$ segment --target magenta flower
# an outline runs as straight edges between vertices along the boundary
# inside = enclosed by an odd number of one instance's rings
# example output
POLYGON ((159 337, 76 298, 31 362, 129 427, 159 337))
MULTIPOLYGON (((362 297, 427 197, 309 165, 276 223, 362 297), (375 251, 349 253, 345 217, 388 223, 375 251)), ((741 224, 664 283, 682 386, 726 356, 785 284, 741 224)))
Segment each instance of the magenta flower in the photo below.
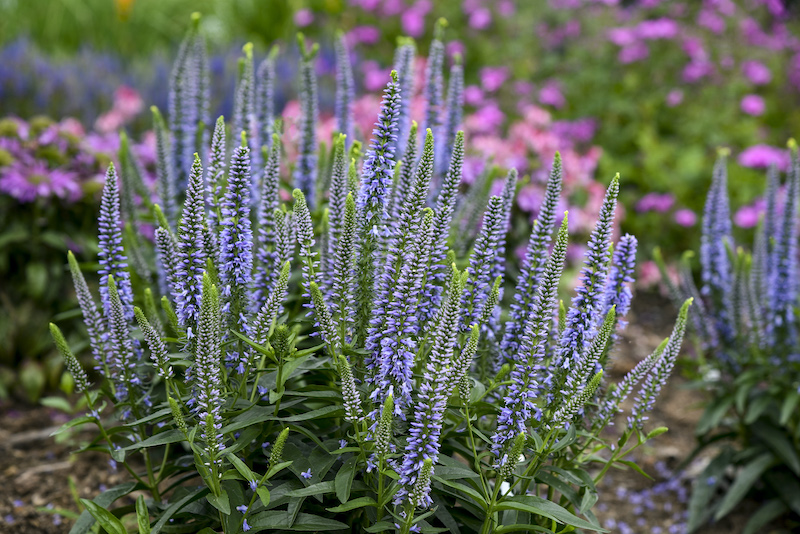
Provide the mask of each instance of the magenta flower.
POLYGON ((484 100, 484 94, 482 90, 479 86, 475 85, 469 85, 464 90, 464 100, 465 104, 472 106, 476 106, 481 104, 484 100))
POLYGON ((314 17, 313 12, 309 9, 305 8, 297 11, 294 15, 294 22, 296 26, 300 28, 305 27, 309 25, 314 21, 314 17))
POLYGON ((775 165, 780 171, 787 171, 790 161, 789 151, 768 145, 755 145, 741 152, 737 160, 740 165, 751 168, 767 168, 771 165, 775 165))
POLYGON ((607 39, 614 44, 623 47, 631 45, 638 41, 637 33, 633 28, 621 27, 613 28, 607 32, 607 39))
POLYGON ((479 30, 485 29, 492 23, 492 16, 491 11, 487 8, 483 7, 473 11, 469 16, 468 25, 474 29, 479 30))
POLYGON ((681 226, 686 227, 691 227, 695 225, 697 221, 697 216, 695 212, 687 208, 683 208, 676 211, 673 216, 676 223, 681 226))
POLYGON ((516 7, 513 0, 500 0, 496 5, 497 13, 502 17, 506 18, 510 17, 514 15, 516 11, 516 7))
POLYGON ((685 66, 682 75, 684 81, 688 83, 694 83, 701 80, 713 72, 713 64, 706 60, 693 60, 685 66))
POLYGON ((766 106, 763 98, 757 95, 752 94, 744 96, 740 103, 741 110, 745 113, 754 116, 759 116, 763 114, 766 106))
POLYGON ((770 69, 761 62, 753 60, 749 60, 742 63, 742 73, 753 85, 763 85, 767 84, 771 81, 772 77, 770 69))
POLYGON ((481 86, 488 92, 493 92, 499 89, 505 82, 508 79, 509 71, 508 67, 485 67, 480 70, 481 86))
POLYGON ((635 42, 622 48, 618 54, 618 61, 623 64, 628 64, 643 60, 649 56, 649 49, 642 41, 636 41, 635 42))
POLYGON ((357 44, 361 43, 366 44, 373 44, 377 43, 380 37, 380 31, 377 27, 368 25, 354 27, 349 33, 350 41, 353 44, 357 44))
POLYGON ((552 106, 558 109, 562 108, 566 103, 566 100, 559 86, 558 82, 554 81, 547 81, 539 92, 539 101, 543 104, 552 106))
POLYGON ((668 193, 662 194, 653 192, 645 195, 636 203, 636 211, 641 213, 653 211, 663 213, 671 209, 675 201, 674 195, 668 193))
POLYGON ((648 40, 671 39, 677 36, 679 31, 679 27, 676 21, 668 18, 658 18, 660 19, 647 20, 640 22, 636 29, 636 34, 642 39, 648 40))
POLYGON ((668 94, 666 98, 666 103, 668 107, 674 107, 678 105, 683 101, 684 95, 683 91, 679 89, 672 89, 668 94))
POLYGON ((58 169, 49 169, 45 163, 37 160, 29 166, 24 166, 13 165, 0 170, 0 191, 9 195, 21 202, 31 202, 40 197, 45 198, 54 196, 72 201, 78 200, 82 195, 77 173, 58 169))
POLYGON ((419 37, 424 33, 425 25, 425 17, 432 7, 429 0, 419 0, 410 8, 406 9, 401 16, 401 24, 404 32, 412 37, 419 37))
POLYGON ((718 35, 725 31, 726 25, 725 20, 715 12, 709 9, 702 9, 699 13, 697 19, 697 24, 708 29, 713 33, 718 35))
POLYGON ((753 228, 758 224, 761 213, 764 211, 764 202, 758 200, 751 205, 742 206, 735 214, 733 220, 736 225, 742 228, 753 228))

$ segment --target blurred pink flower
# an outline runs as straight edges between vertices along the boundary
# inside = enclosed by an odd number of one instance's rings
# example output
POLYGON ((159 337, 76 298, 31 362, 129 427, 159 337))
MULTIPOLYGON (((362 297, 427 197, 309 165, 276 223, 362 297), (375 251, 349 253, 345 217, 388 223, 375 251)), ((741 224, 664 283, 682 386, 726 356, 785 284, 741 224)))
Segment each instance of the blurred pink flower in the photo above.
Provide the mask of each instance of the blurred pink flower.
POLYGON ((483 67, 480 71, 481 86, 488 92, 493 92, 499 89, 505 82, 508 79, 509 71, 508 67, 503 66, 501 67, 483 67))
POLYGON ((402 13, 405 8, 405 4, 403 0, 383 0, 383 3, 381 7, 381 11, 383 15, 388 16, 394 16, 402 13))
POLYGON ((477 30, 482 30, 487 28, 492 23, 492 16, 491 11, 487 8, 484 7, 477 9, 470 14, 468 22, 469 26, 477 30))
POLYGON ((80 138, 85 136, 85 130, 81 122, 74 118, 68 117, 61 120, 58 126, 59 130, 63 133, 74 136, 80 138))
POLYGON ((759 116, 764 113, 766 106, 763 98, 757 95, 752 94, 744 96, 740 103, 741 110, 746 113, 753 116, 759 116))
POLYGON ((500 0, 496 5, 497 12, 500 16, 505 18, 510 17, 514 15, 516 11, 516 7, 513 0, 500 0))
POLYGON ((482 90, 479 86, 475 85, 468 85, 464 90, 464 101, 466 105, 475 106, 480 105, 484 99, 484 95, 482 90))
POLYGON ((661 282, 661 273, 656 263, 651 260, 640 263, 638 275, 636 278, 636 285, 643 288, 649 288, 655 286, 661 282))
POLYGON ((763 201, 761 202, 756 201, 751 205, 742 206, 734 215, 733 220, 736 225, 742 228, 753 228, 758 224, 761 213, 764 211, 763 201))
POLYGON ((125 116, 130 119, 142 111, 144 107, 144 103, 139 93, 135 89, 121 84, 114 93, 113 108, 119 111, 125 116))
POLYGON ((656 19, 646 20, 640 22, 636 29, 636 34, 642 39, 648 40, 667 39, 671 39, 677 36, 679 31, 679 27, 676 21, 668 18, 660 18, 656 19))
POLYGON ((611 28, 607 33, 607 37, 609 41, 621 47, 628 46, 634 43, 638 40, 638 37, 635 29, 626 27, 611 28))
POLYGON ((755 145, 744 150, 740 154, 737 160, 739 164, 745 167, 756 168, 767 168, 771 165, 775 165, 780 171, 786 171, 790 162, 790 158, 788 150, 782 149, 767 145, 755 145))
POLYGON ((674 107, 682 103, 684 96, 684 92, 680 89, 672 89, 668 94, 666 98, 666 103, 668 107, 674 107))
POLYGON ((630 64, 644 59, 649 56, 649 50, 646 44, 640 41, 635 41, 635 42, 620 49, 618 56, 618 61, 623 64, 630 64))
POLYGON ((557 109, 561 108, 566 104, 566 100, 561 91, 559 82, 553 80, 545 82, 544 86, 540 89, 538 97, 541 104, 549 105, 557 109))
POLYGON ((700 39, 691 37, 683 40, 682 47, 684 51, 692 60, 701 61, 706 61, 708 56, 700 39))
POLYGON ((674 205, 675 199, 674 195, 668 193, 664 194, 652 192, 643 196, 636 204, 636 211, 642 213, 653 211, 655 212, 662 213, 669 211, 672 207, 674 205))
POLYGON ((361 64, 362 71, 364 76, 364 89, 371 92, 378 91, 385 86, 390 79, 390 75, 391 69, 381 69, 376 61, 363 61, 361 64))
POLYGON ((425 17, 432 7, 430 0, 418 0, 414 5, 404 11, 401 16, 401 24, 404 32, 413 37, 419 37, 424 33, 425 27, 425 17))
POLYGON ((736 4, 731 0, 705 0, 706 4, 710 7, 714 8, 721 14, 727 16, 733 16, 736 11, 736 4))
POLYGON ((533 93, 534 87, 532 83, 528 81, 522 80, 518 80, 513 83, 513 88, 515 93, 519 96, 525 97, 529 96, 533 93))
POLYGON ((313 23, 314 19, 314 13, 309 9, 305 8, 297 11, 294 15, 294 24, 300 28, 305 27, 313 23))
POLYGON ((49 169, 45 162, 34 160, 30 166, 12 165, 0 170, 0 192, 4 192, 22 202, 31 202, 39 198, 54 196, 72 201, 79 199, 82 195, 77 173, 59 169, 49 169))
POLYGON ((761 62, 753 60, 749 60, 742 63, 742 73, 749 81, 755 85, 763 85, 767 84, 771 81, 772 77, 770 69, 761 62))
POLYGON ((693 60, 685 66, 682 73, 683 80, 688 83, 694 83, 710 75, 713 71, 713 65, 711 62, 703 60, 697 61, 698 60, 693 60))
POLYGON ((531 184, 529 184, 520 189, 517 195, 517 204, 522 211, 529 213, 534 213, 539 209, 543 196, 541 187, 531 184))
POLYGON ((377 27, 368 25, 354 27, 349 33, 350 41, 353 44, 363 43, 364 44, 376 44, 380 38, 380 31, 377 27))
POLYGON ((715 12, 708 9, 702 9, 699 13, 697 19, 697 24, 708 29, 713 33, 718 35, 725 31, 726 25, 725 20, 715 12))
POLYGON ((687 208, 683 208, 676 211, 673 217, 675 222, 679 225, 685 227, 691 227, 695 225, 697 221, 697 216, 695 212, 687 208))
POLYGON ((505 115, 500 109, 497 103, 493 101, 488 101, 474 113, 466 117, 464 121, 466 127, 471 131, 485 133, 494 132, 498 131, 505 119, 505 115))

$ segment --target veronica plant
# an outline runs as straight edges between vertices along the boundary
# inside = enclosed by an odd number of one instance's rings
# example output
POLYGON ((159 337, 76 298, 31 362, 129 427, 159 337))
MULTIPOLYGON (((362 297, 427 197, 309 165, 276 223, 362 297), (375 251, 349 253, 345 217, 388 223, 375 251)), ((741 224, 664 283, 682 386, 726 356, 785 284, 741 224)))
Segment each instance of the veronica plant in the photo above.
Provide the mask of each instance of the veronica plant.
MULTIPOLYGON (((155 205, 157 266, 166 281, 159 309, 117 241, 120 212, 115 173, 109 170, 101 217, 103 297, 99 309, 74 258, 69 258, 96 362, 96 372, 87 375, 54 324, 51 330, 90 412, 64 426, 94 422, 101 432, 89 448, 107 451, 134 479, 91 500, 72 532, 87 532, 95 520, 108 531, 124 533, 131 509, 116 501, 134 491, 144 492, 134 512, 142 532, 256 532, 266 530, 401 532, 602 531, 591 509, 597 498, 597 485, 611 466, 624 466, 627 454, 663 429, 643 433, 647 412, 668 377, 681 346, 689 302, 683 305, 673 334, 619 384, 608 387, 602 373, 629 302, 636 240, 623 236, 612 256, 611 229, 619 187, 618 176, 611 181, 573 303, 557 321, 558 288, 568 244, 567 217, 555 214, 562 173, 556 159, 545 202, 533 230, 525 271, 517 283, 513 316, 502 301, 505 232, 517 180, 516 170, 509 173, 503 193, 486 202, 480 233, 468 255, 459 258, 450 248, 465 147, 463 131, 454 134, 441 183, 434 182, 439 154, 433 129, 427 127, 419 158, 414 157, 420 133, 413 121, 401 136, 403 90, 397 72, 392 72, 369 146, 360 165, 356 141, 347 152, 344 134, 336 137, 330 170, 331 191, 312 204, 301 187, 294 189, 291 205, 280 203, 280 135, 274 134, 263 168, 254 169, 249 136, 239 131, 226 135, 224 118, 189 171, 182 209, 173 222, 155 205), (640 390, 622 437, 614 445, 600 434, 636 387, 640 390), (400 166, 395 158, 398 137, 409 139, 400 166), (253 174, 260 176, 256 199, 250 195, 253 174), (557 219, 562 220, 551 248, 557 219)), ((264 131, 256 113, 251 113, 249 131, 264 131)), ((325 156, 307 153, 304 138, 298 158, 325 156)))
POLYGON ((691 276, 688 253, 681 262, 679 284, 668 283, 677 300, 689 295, 697 296, 698 305, 690 320, 698 340, 697 387, 712 393, 697 428, 698 451, 713 445, 719 451, 700 478, 691 500, 689 526, 694 531, 710 519, 718 520, 731 512, 748 493, 756 495, 762 506, 749 520, 743 531, 751 533, 760 532, 769 522, 781 516, 790 516, 795 523, 800 515, 797 497, 800 493, 800 418, 797 408, 800 401, 800 357, 797 344, 800 322, 797 315, 798 295, 798 271, 797 244, 800 222, 797 211, 800 192, 800 163, 795 142, 791 139, 792 163, 782 187, 779 172, 773 168, 768 173, 765 193, 767 209, 756 232, 754 244, 749 251, 734 243, 729 212, 726 169, 727 150, 721 152, 706 201, 700 254, 701 284, 698 290, 691 276))

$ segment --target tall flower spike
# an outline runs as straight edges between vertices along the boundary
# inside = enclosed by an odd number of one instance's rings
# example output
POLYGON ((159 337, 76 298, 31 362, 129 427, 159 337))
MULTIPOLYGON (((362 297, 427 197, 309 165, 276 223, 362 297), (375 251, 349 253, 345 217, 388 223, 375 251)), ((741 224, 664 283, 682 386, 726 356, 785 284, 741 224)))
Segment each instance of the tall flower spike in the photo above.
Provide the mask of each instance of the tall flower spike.
POLYGON ((589 239, 584 264, 579 277, 580 285, 576 290, 576 294, 567 313, 566 326, 560 340, 554 365, 563 369, 568 370, 579 364, 582 356, 594 337, 598 328, 597 320, 603 304, 603 292, 605 288, 609 259, 610 241, 619 187, 619 175, 612 179, 601 207, 598 221, 589 239))
POLYGON ((136 363, 134 358, 133 345, 127 319, 114 276, 108 276, 107 283, 109 306, 109 316, 110 346, 111 356, 108 360, 111 375, 109 378, 114 382, 116 400, 121 401, 129 397, 131 387, 140 383, 135 374, 135 367, 136 363))
POLYGON ((352 68, 346 43, 344 33, 338 32, 334 45, 335 46, 336 66, 336 94, 335 105, 336 131, 346 136, 345 141, 348 144, 353 138, 353 112, 352 107, 354 99, 354 84, 352 68))
POLYGON ((687 315, 692 302, 691 298, 685 301, 681 308, 671 335, 661 356, 655 364, 642 385, 628 421, 629 428, 642 428, 644 423, 647 419, 646 412, 651 410, 656 398, 670 376, 682 344, 687 320, 687 315))
POLYGON ((274 140, 275 102, 274 87, 276 78, 275 67, 276 59, 279 49, 277 45, 274 45, 265 59, 260 63, 256 73, 255 97, 255 101, 257 121, 260 128, 259 135, 259 139, 263 140, 269 147, 274 140))
POLYGON ((231 316, 238 320, 239 325, 246 328, 244 314, 249 308, 247 301, 251 280, 253 259, 252 252, 252 233, 250 219, 250 168, 249 151, 243 138, 242 145, 236 148, 231 159, 228 187, 222 205, 222 214, 220 238, 220 256, 219 275, 222 286, 222 294, 226 300, 226 309, 230 310, 231 316))
POLYGON ((307 50, 304 35, 299 33, 297 38, 302 58, 300 65, 301 84, 300 91, 300 101, 301 109, 298 127, 300 138, 298 148, 298 155, 294 175, 295 187, 300 189, 306 197, 309 206, 314 207, 315 203, 314 195, 316 190, 317 172, 317 134, 316 129, 318 110, 317 81, 313 63, 319 48, 317 43, 307 50))
MULTIPOLYGON (((605 314, 613 305, 616 309, 617 325, 618 329, 623 329, 627 324, 623 319, 629 310, 632 297, 630 286, 635 280, 633 278, 636 260, 637 244, 636 238, 629 233, 620 238, 619 242, 613 253, 611 266, 605 289, 604 300, 604 310, 605 314)), ((612 340, 616 338, 616 334, 612 334, 612 340)))
POLYGON ((330 293, 332 297, 331 308, 332 312, 338 316, 340 341, 344 344, 353 320, 353 309, 352 302, 355 282, 356 246, 356 208, 352 193, 349 193, 346 198, 342 229, 337 241, 337 247, 334 253, 332 264, 331 289, 330 293))
POLYGON ((177 292, 175 273, 177 269, 178 261, 176 240, 169 230, 160 225, 155 231, 155 242, 160 262, 164 272, 165 282, 169 291, 177 301, 178 290, 177 292))
POLYGON ((171 378, 173 375, 173 371, 169 361, 166 345, 145 316, 140 308, 136 307, 134 309, 136 320, 142 332, 144 338, 151 352, 151 358, 155 366, 158 371, 158 375, 163 379, 171 378))
POLYGON ((199 320, 195 362, 192 374, 196 391, 197 407, 200 435, 205 444, 205 452, 209 468, 219 463, 218 457, 225 448, 223 435, 220 431, 222 427, 222 418, 220 413, 223 402, 222 372, 220 365, 222 357, 222 323, 219 294, 208 273, 204 273, 202 301, 199 320))
POLYGON ((451 370, 450 368, 452 384, 457 385, 459 389, 461 401, 465 403, 469 401, 469 378, 468 373, 477 350, 478 346, 480 330, 480 325, 476 324, 471 326, 470 336, 466 345, 453 359, 451 370))
MULTIPOLYGON (((419 227, 421 220, 418 215, 424 207, 434 170, 434 141, 431 133, 428 129, 423 153, 414 176, 414 181, 403 202, 398 219, 393 221, 389 229, 389 238, 384 265, 376 285, 377 295, 373 310, 373 319, 370 325, 370 333, 366 344, 367 348, 378 347, 383 337, 387 319, 385 312, 396 294, 397 281, 403 272, 403 262, 407 260, 408 249, 419 235, 419 227)), ((410 260, 418 263, 422 261, 422 256, 418 256, 410 260)), ((428 248, 419 252, 426 256, 430 253, 428 248)))
POLYGON ((399 151, 408 146, 410 111, 410 104, 413 98, 414 82, 414 61, 416 54, 416 47, 413 39, 408 37, 399 37, 395 53, 393 67, 398 73, 398 77, 400 86, 400 92, 403 98, 400 109, 400 116, 398 120, 398 149, 397 156, 402 156, 405 160, 405 151, 401 152, 399 151))
POLYGON ((735 334, 732 328, 732 304, 731 300, 733 273, 726 247, 734 248, 728 198, 726 159, 724 151, 720 151, 720 156, 715 164, 712 183, 706 202, 702 226, 700 255, 702 282, 701 294, 713 302, 712 310, 716 330, 721 339, 727 342, 731 341, 735 334))
POLYGON ((314 310, 322 339, 328 346, 329 351, 332 357, 335 358, 337 349, 340 345, 339 337, 329 309, 319 288, 315 281, 309 282, 309 289, 314 310))
POLYGON ((256 250, 255 256, 257 265, 254 280, 253 305, 257 307, 263 304, 267 294, 271 292, 284 258, 279 256, 276 218, 283 216, 279 210, 280 166, 281 143, 278 135, 274 133, 261 182, 258 210, 258 222, 256 250))
POLYGON ((505 324, 504 334, 500 345, 499 358, 496 363, 495 372, 504 364, 514 359, 514 355, 520 344, 520 337, 524 333, 538 285, 545 266, 554 226, 556 209, 558 204, 562 185, 562 167, 560 154, 556 152, 543 200, 533 226, 517 283, 513 301, 510 306, 510 319, 505 324))
POLYGON ((621 404, 625 401, 632 391, 635 386, 646 376, 661 357, 669 341, 669 338, 665 338, 654 351, 647 357, 643 359, 630 371, 626 374, 621 382, 611 387, 599 405, 599 411, 597 417, 594 419, 592 429, 598 431, 604 428, 609 424, 613 424, 613 417, 619 412, 621 404))
POLYGON ((501 236, 504 232, 506 215, 503 199, 494 195, 490 200, 486 210, 480 234, 469 260, 469 278, 462 305, 465 312, 461 328, 466 329, 480 317, 482 309, 490 288, 490 282, 497 254, 497 249, 501 236))
POLYGON ((426 508, 431 505, 429 477, 432 473, 432 465, 438 461, 438 455, 441 445, 441 431, 448 399, 456 384, 453 380, 451 364, 460 322, 459 310, 466 277, 453 268, 449 294, 440 316, 440 320, 419 389, 419 397, 414 409, 413 416, 401 464, 398 473, 400 477, 398 481, 401 487, 395 496, 395 503, 400 504, 407 499, 415 506, 421 505, 426 508), (428 473, 427 481, 425 477, 426 469, 428 473))
POLYGON ((360 422, 362 417, 361 400, 360 395, 357 389, 351 368, 345 356, 338 354, 338 366, 342 384, 341 385, 344 405, 345 407, 346 419, 354 425, 360 422))
POLYGON ((176 186, 177 179, 172 157, 172 146, 171 135, 158 108, 152 105, 151 110, 153 115, 154 129, 156 136, 156 172, 157 180, 156 189, 161 204, 164 209, 171 228, 177 219, 176 186))
POLYGON ((206 220, 204 202, 204 189, 203 170, 199 155, 195 153, 195 158, 189 180, 184 207, 178 231, 177 266, 174 274, 176 290, 176 311, 180 324, 189 328, 195 326, 200 310, 200 302, 202 295, 202 279, 206 261, 206 250, 204 242, 204 231, 206 220))
POLYGON ((376 404, 382 404, 386 395, 393 392, 395 399, 395 415, 405 418, 404 411, 410 406, 412 395, 412 382, 417 344, 415 339, 419 332, 415 310, 417 305, 423 270, 426 263, 423 259, 432 237, 432 210, 425 208, 416 237, 406 254, 398 277, 392 283, 390 291, 385 292, 386 287, 381 287, 381 294, 391 294, 390 300, 378 303, 375 308, 377 312, 370 325, 369 334, 365 348, 371 352, 367 365, 371 372, 371 379, 376 384, 370 396, 376 404))
POLYGON ((54 323, 49 323, 50 331, 56 345, 65 361, 66 366, 73 378, 76 392, 80 393, 87 390, 89 386, 87 375, 68 345, 60 329, 54 323))
POLYGON ((289 428, 284 428, 279 435, 274 444, 269 458, 269 464, 270 468, 282 462, 282 455, 284 446, 287 439, 288 438, 289 428))
POLYGON ((540 381, 542 373, 541 366, 546 356, 546 346, 552 322, 553 312, 557 298, 558 286, 563 270, 568 241, 568 220, 566 212, 551 254, 536 290, 530 320, 526 323, 526 327, 519 350, 514 353, 515 364, 511 373, 511 384, 503 400, 504 405, 497 419, 497 427, 492 439, 492 451, 498 458, 500 467, 509 459, 504 454, 515 436, 521 432, 527 433, 527 426, 531 420, 542 421, 542 411, 535 401, 542 391, 543 385, 540 381))
POLYGON ((773 345, 785 350, 794 351, 798 336, 794 310, 797 303, 798 276, 797 247, 799 224, 797 212, 800 195, 800 159, 796 144, 793 139, 788 143, 792 153, 792 166, 788 175, 787 192, 781 223, 780 236, 775 246, 775 256, 777 260, 770 282, 770 290, 768 294, 771 298, 771 306, 767 328, 767 333, 773 345))
POLYGON ((431 42, 425 74, 424 99, 426 106, 424 128, 429 129, 436 133, 441 123, 441 109, 443 102, 443 77, 442 72, 445 53, 445 48, 442 40, 447 21, 441 17, 436 24, 433 41, 431 42))
POLYGON ((125 313, 125 318, 129 321, 133 319, 133 296, 127 262, 123 247, 121 226, 120 203, 117 174, 113 162, 107 170, 98 220, 99 234, 98 232, 100 289, 102 305, 107 317, 109 313, 110 307, 107 287, 109 275, 117 278, 121 302, 125 313))
POLYGON ((451 67, 448 85, 447 102, 442 130, 437 147, 437 176, 442 176, 449 165, 457 132, 462 123, 464 99, 463 95, 464 87, 463 69, 460 55, 456 55, 455 62, 451 67))
POLYGON ((358 199, 360 226, 360 246, 358 268, 358 283, 356 287, 356 337, 361 344, 365 340, 372 309, 375 263, 380 253, 381 244, 386 235, 386 227, 388 196, 391 187, 397 124, 399 113, 400 97, 396 71, 392 71, 391 78, 386 87, 380 113, 373 132, 373 138, 362 171, 362 181, 358 199))
POLYGON ((239 69, 234 99, 234 106, 232 120, 232 133, 237 134, 245 131, 253 169, 257 172, 252 173, 251 195, 255 198, 258 192, 258 181, 261 172, 260 153, 261 144, 258 136, 260 132, 257 120, 255 101, 255 78, 253 52, 253 44, 248 42, 242 48, 243 56, 239 61, 239 69))
POLYGON ((412 121, 410 132, 408 134, 399 168, 396 173, 390 198, 388 210, 392 221, 396 221, 399 218, 405 197, 412 184, 416 172, 418 156, 417 137, 417 131, 418 127, 416 121, 412 121))
POLYGON ((330 257, 334 257, 337 246, 337 241, 342 230, 343 221, 345 214, 345 205, 348 192, 347 174, 348 170, 346 144, 346 138, 342 133, 335 137, 333 146, 331 171, 329 205, 329 224, 330 228, 327 253, 330 257))
POLYGON ((226 185, 225 180, 226 168, 225 159, 227 155, 227 147, 224 116, 219 116, 216 122, 212 138, 206 171, 206 178, 207 190, 206 201, 208 213, 208 225, 215 239, 218 235, 220 230, 219 225, 221 218, 221 205, 226 185))
POLYGON ((420 301, 419 314, 422 326, 434 315, 441 302, 442 288, 441 284, 447 277, 444 261, 447 253, 447 242, 456 202, 459 186, 461 182, 464 157, 464 131, 459 131, 456 136, 455 144, 448 172, 438 196, 434 216, 434 233, 429 260, 429 267, 423 282, 423 291, 420 301))
POLYGON ((386 398, 380 412, 381 413, 375 440, 375 453, 379 458, 384 457, 392 450, 393 444, 391 443, 394 408, 393 394, 389 394, 386 398))
POLYGON ((505 249, 506 237, 510 226, 511 212, 516 192, 516 188, 518 181, 518 171, 513 167, 508 173, 500 196, 502 200, 504 217, 501 226, 498 230, 497 245, 492 268, 492 277, 503 276, 505 272, 505 259, 506 247, 505 249))
POLYGON ((273 325, 281 313, 283 308, 283 303, 286 297, 290 273, 290 262, 287 260, 284 264, 276 281, 266 301, 261 308, 254 322, 252 330, 253 339, 258 343, 264 345, 267 341, 273 325))
POLYGON ((102 370, 108 376, 108 369, 106 366, 106 353, 104 340, 106 335, 106 329, 102 317, 98 311, 93 298, 84 277, 72 252, 68 251, 68 260, 73 282, 80 307, 84 318, 84 322, 89 336, 90 345, 98 370, 102 370))
MULTIPOLYGON (((767 183, 765 195, 766 203, 766 211, 761 231, 757 235, 757 244, 761 244, 763 252, 760 256, 759 265, 754 265, 754 279, 758 280, 757 291, 769 297, 770 282, 778 262, 776 255, 776 247, 780 239, 780 232, 779 228, 780 218, 778 204, 778 194, 780 187, 780 174, 773 164, 769 169, 767 175, 767 183), (760 275, 761 280, 757 279, 760 275)), ((754 260, 756 255, 754 250, 754 260)))
MULTIPOLYGON (((198 123, 201 119, 199 106, 201 87, 201 74, 196 56, 198 49, 195 41, 199 38, 200 13, 192 13, 192 23, 181 44, 170 75, 168 108, 169 120, 169 129, 174 137, 174 146, 167 150, 167 163, 175 174, 174 178, 178 184, 183 185, 192 163, 192 154, 196 151, 195 147, 198 123)), ((165 207, 170 208, 165 197, 161 195, 161 200, 165 207)))

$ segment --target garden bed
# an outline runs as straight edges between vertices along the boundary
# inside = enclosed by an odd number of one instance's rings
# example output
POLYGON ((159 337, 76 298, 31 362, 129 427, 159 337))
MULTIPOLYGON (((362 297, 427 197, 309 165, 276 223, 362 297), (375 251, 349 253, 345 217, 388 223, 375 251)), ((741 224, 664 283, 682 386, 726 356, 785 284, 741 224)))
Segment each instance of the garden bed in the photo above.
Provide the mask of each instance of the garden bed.
MULTIPOLYGON (((68 481, 71 477, 81 498, 91 498, 100 492, 102 487, 110 487, 127 480, 127 474, 110 467, 107 456, 97 453, 74 455, 75 442, 59 443, 49 435, 69 418, 58 411, 42 407, 7 404, 0 407, 0 473, 4 482, 0 487, 0 530, 9 534, 68 533, 72 520, 41 509, 47 507, 77 511, 68 481)), ((637 455, 637 463, 656 480, 652 482, 632 471, 611 471, 601 486, 601 500, 595 511, 603 524, 616 534, 653 534, 683 533, 692 475, 698 472, 703 459, 679 476, 673 471, 694 447, 694 427, 701 413, 702 394, 685 387, 687 382, 676 374, 662 393, 648 422, 647 429, 666 425, 670 430, 637 455)), ((668 301, 654 294, 640 294, 634 299, 630 317, 631 323, 622 334, 612 372, 612 380, 617 380, 641 358, 649 353, 670 332, 676 311, 668 301)), ((721 523, 699 530, 703 534, 737 534, 756 505, 745 502, 721 523)), ((623 418, 614 428, 621 429, 625 423, 623 418)), ((85 440, 88 434, 77 437, 85 440)))

